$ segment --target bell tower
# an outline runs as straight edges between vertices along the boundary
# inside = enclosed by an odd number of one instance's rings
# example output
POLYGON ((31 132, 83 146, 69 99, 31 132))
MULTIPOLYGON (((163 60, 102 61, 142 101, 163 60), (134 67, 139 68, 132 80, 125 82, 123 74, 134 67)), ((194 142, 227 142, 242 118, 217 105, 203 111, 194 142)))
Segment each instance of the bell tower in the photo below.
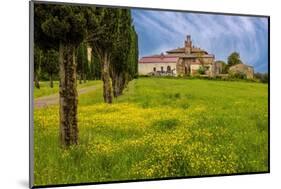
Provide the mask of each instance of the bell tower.
POLYGON ((191 54, 191 50, 192 46, 191 36, 189 35, 186 36, 185 45, 185 53, 187 54, 191 54))

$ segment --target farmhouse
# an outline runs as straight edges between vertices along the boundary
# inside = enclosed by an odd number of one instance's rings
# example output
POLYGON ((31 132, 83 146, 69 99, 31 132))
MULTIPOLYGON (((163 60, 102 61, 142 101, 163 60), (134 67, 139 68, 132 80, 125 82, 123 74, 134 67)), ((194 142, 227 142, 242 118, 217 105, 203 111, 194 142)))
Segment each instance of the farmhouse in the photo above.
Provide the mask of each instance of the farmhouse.
POLYGON ((220 73, 222 67, 214 61, 215 56, 200 48, 196 47, 192 45, 191 36, 187 35, 184 43, 184 47, 170 50, 166 51, 166 54, 161 53, 160 55, 155 55, 143 57, 139 60, 138 69, 140 75, 173 75, 175 76, 192 75, 203 74, 212 77, 220 73))

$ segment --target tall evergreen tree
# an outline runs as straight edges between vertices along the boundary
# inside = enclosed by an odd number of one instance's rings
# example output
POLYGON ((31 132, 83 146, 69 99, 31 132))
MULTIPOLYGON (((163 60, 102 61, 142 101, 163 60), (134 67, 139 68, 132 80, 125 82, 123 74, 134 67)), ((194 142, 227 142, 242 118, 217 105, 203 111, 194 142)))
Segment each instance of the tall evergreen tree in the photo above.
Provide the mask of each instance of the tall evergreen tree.
POLYGON ((59 71, 58 54, 58 52, 56 50, 52 49, 48 49, 47 51, 43 53, 44 55, 42 66, 43 71, 44 71, 48 74, 50 83, 50 87, 53 88, 53 79, 54 75, 58 73, 59 71))
POLYGON ((122 94, 123 90, 124 89, 129 78, 130 60, 129 62, 130 55, 131 43, 132 39, 131 32, 131 17, 130 10, 126 9, 119 9, 118 15, 118 26, 116 42, 116 47, 113 54, 112 59, 111 69, 111 73, 113 89, 113 93, 114 97, 117 97, 122 94))
POLYGON ((116 47, 116 39, 118 34, 119 24, 118 20, 119 16, 118 9, 110 8, 103 8, 97 7, 99 8, 91 8, 87 9, 87 15, 88 25, 91 30, 88 30, 88 41, 93 50, 93 53, 99 58, 101 65, 101 76, 103 83, 103 95, 105 103, 112 103, 113 98, 112 89, 112 80, 110 76, 110 67, 112 55, 116 47))
POLYGON ((138 64, 139 56, 138 41, 138 37, 137 33, 133 27, 134 39, 134 50, 135 48, 134 57, 134 66, 135 64, 134 69, 135 67, 134 73, 134 77, 137 77, 138 75, 138 64))
POLYGON ((82 10, 83 8, 79 6, 63 5, 56 5, 39 3, 35 3, 34 30, 35 28, 35 43, 44 48, 52 47, 53 48, 58 49, 59 55, 59 65, 60 87, 59 91, 60 97, 60 139, 62 146, 69 146, 72 144, 77 144, 78 142, 77 108, 78 101, 76 83, 76 65, 75 56, 77 47, 84 39, 86 32, 86 21, 82 10))
POLYGON ((137 76, 138 72, 138 55, 139 57, 138 52, 138 37, 136 32, 133 26, 131 29, 132 40, 131 43, 131 50, 130 54, 131 58, 130 63, 131 61, 131 67, 130 74, 132 78, 135 78, 137 76))

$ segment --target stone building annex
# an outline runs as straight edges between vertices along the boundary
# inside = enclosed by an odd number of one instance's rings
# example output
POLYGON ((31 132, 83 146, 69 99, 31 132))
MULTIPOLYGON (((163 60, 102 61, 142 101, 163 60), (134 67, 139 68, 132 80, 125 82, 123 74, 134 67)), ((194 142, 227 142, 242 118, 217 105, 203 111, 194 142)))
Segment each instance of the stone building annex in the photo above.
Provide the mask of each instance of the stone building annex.
POLYGON ((175 75, 173 76, 182 75, 195 75, 199 73, 199 69, 204 70, 204 75, 212 77, 216 75, 221 73, 222 69, 222 64, 214 62, 215 56, 200 48, 196 47, 192 45, 191 36, 187 35, 184 43, 184 47, 170 50, 166 51, 166 54, 155 55, 143 57, 139 60, 138 69, 140 75, 175 75))

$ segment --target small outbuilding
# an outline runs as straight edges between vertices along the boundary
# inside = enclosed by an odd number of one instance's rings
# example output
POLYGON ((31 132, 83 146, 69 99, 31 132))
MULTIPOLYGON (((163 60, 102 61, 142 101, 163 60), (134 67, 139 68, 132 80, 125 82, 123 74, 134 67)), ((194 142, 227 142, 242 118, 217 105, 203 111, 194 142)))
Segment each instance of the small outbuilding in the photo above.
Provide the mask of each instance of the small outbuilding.
POLYGON ((244 64, 240 63, 242 64, 237 64, 230 67, 228 72, 229 72, 230 75, 241 74, 245 74, 246 78, 249 79, 253 79, 254 77, 254 68, 251 66, 244 64))

